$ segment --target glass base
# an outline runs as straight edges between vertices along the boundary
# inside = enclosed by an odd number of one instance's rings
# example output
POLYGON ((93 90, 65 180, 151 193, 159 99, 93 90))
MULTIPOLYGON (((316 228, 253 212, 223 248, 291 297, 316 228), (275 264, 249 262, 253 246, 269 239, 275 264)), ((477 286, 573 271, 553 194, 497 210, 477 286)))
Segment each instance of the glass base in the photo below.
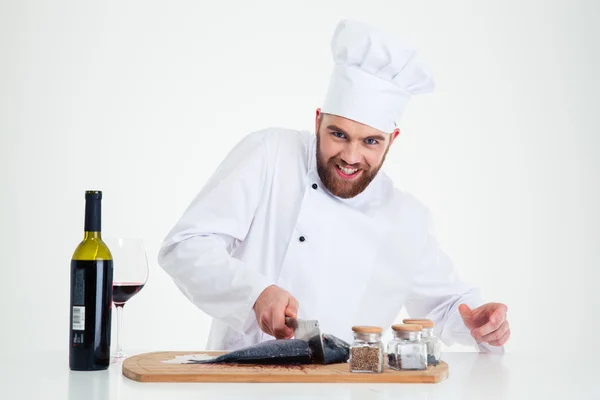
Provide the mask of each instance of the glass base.
POLYGON ((122 351, 120 352, 118 352, 111 355, 111 363, 117 363, 121 362, 127 358, 129 356, 122 351))

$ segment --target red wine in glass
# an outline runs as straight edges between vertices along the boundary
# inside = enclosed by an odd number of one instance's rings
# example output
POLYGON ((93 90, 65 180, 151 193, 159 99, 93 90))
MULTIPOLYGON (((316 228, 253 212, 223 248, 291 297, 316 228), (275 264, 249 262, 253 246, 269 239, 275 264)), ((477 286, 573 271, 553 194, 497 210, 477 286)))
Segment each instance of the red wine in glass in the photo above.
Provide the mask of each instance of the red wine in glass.
POLYGON ((118 307, 122 307, 128 300, 136 294, 144 287, 144 283, 113 283, 113 300, 114 304, 118 307))
POLYGON ((122 317, 124 306, 132 297, 137 295, 146 284, 148 277, 148 264, 145 246, 142 239, 138 238, 110 237, 105 239, 110 249, 113 259, 112 299, 117 316, 117 330, 116 351, 111 358, 111 362, 118 362, 127 357, 122 348, 122 317))

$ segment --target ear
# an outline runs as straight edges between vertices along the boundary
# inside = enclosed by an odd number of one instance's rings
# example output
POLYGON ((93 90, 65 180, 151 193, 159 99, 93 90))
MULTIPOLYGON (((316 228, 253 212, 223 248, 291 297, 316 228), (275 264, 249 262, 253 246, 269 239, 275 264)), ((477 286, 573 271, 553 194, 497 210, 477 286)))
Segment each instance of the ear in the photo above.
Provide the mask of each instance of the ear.
POLYGON ((315 134, 318 135, 318 131, 320 123, 320 119, 322 115, 321 113, 321 109, 319 108, 316 109, 315 124, 315 134))
POLYGON ((392 134, 391 133, 390 145, 391 147, 391 145, 395 139, 396 139, 400 132, 399 128, 396 128, 392 134))

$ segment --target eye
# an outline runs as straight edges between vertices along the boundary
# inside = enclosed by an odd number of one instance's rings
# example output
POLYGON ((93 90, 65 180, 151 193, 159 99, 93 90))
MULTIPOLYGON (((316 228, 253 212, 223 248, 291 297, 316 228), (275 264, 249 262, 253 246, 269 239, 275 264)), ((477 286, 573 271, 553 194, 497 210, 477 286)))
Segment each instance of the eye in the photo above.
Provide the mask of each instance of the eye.
POLYGON ((371 139, 366 139, 367 144, 369 144, 373 145, 378 144, 378 141, 375 139, 369 138, 371 139))
POLYGON ((332 131, 331 134, 338 138, 344 138, 346 137, 345 134, 341 133, 342 132, 332 131))

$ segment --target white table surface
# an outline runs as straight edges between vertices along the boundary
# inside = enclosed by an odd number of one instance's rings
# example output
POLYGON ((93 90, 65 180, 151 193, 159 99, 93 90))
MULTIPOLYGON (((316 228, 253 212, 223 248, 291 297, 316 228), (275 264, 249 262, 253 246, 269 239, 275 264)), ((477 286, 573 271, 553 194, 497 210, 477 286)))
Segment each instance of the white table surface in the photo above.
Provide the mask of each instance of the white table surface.
POLYGON ((75 372, 68 369, 68 356, 66 352, 49 351, 34 354, 10 355, 2 360, 0 367, 0 399, 84 399, 95 400, 118 399, 249 399, 401 399, 419 400, 424 399, 524 399, 528 398, 555 399, 600 399, 600 367, 591 357, 555 353, 533 356, 514 354, 495 355, 476 353, 444 353, 443 358, 449 365, 449 377, 445 381, 435 384, 367 384, 358 383, 346 384, 312 383, 306 384, 280 383, 142 383, 130 380, 122 375, 121 364, 112 364, 108 370, 96 372, 75 372))

